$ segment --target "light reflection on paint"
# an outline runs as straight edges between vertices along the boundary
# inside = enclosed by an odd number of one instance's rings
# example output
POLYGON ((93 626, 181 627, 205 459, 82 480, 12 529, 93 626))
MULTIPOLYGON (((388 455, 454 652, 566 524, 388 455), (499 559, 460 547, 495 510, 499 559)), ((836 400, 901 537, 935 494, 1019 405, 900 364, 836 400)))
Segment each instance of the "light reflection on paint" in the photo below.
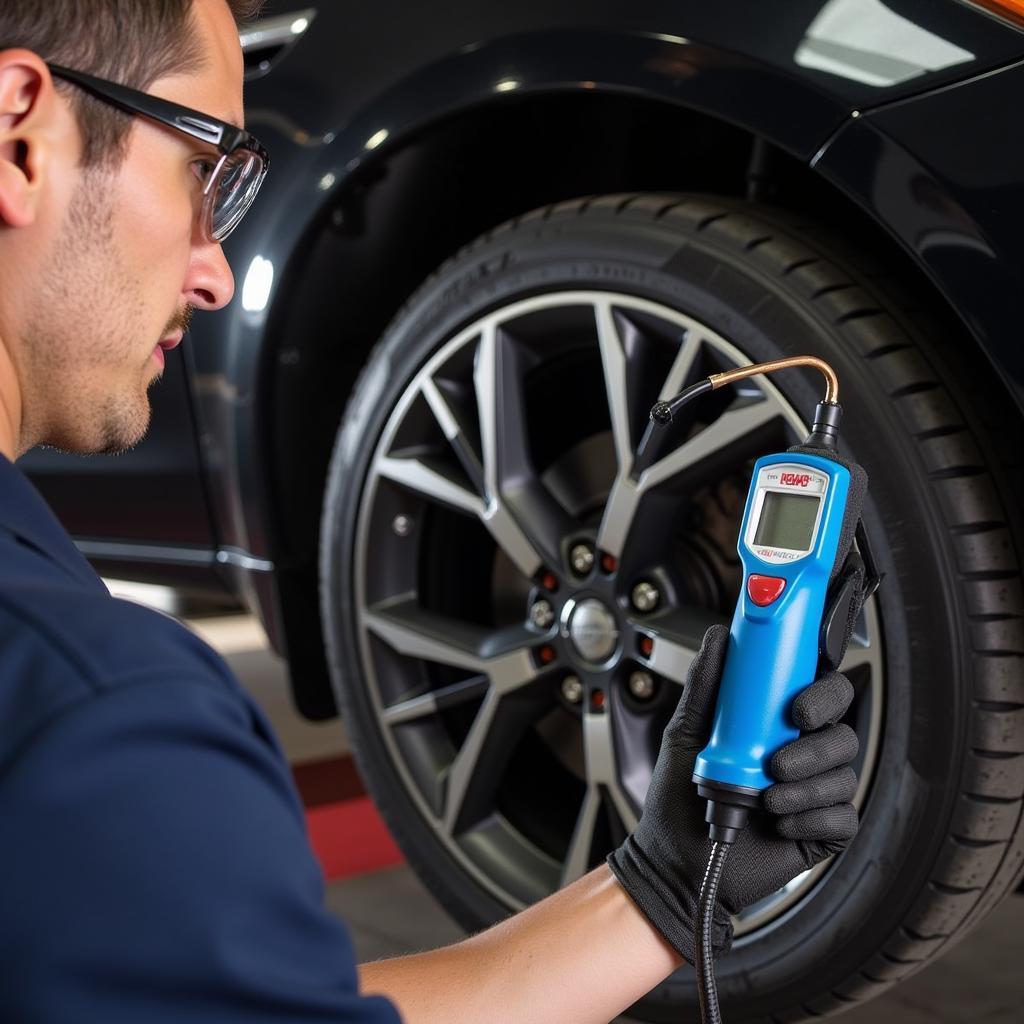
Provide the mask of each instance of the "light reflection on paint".
POLYGON ((975 55, 891 9, 880 0, 828 0, 808 27, 796 50, 795 61, 800 66, 824 72, 874 87, 890 87, 932 72, 969 62, 975 55))
POLYGON ((265 309, 268 302, 274 279, 274 268, 271 261, 260 256, 255 256, 246 274, 242 291, 242 308, 249 312, 261 312, 265 309))

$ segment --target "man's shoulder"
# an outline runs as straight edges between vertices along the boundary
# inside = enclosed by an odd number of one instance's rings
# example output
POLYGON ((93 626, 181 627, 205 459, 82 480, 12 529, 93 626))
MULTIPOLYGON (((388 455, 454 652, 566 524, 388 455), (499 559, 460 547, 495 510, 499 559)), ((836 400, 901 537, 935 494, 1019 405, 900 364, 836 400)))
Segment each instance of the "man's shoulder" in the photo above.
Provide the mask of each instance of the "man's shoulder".
POLYGON ((74 580, 24 561, 20 564, 6 564, 0 572, 0 648, 4 653, 5 667, 1 676, 11 679, 10 653, 20 651, 63 668, 87 688, 101 692, 156 668, 209 676, 220 682, 231 681, 231 674, 218 654, 171 616, 133 602, 112 596, 103 589, 90 589, 76 584, 74 580))
POLYGON ((80 704, 144 682, 165 682, 168 686, 185 679, 238 695, 237 683, 219 655, 170 616, 81 585, 36 554, 0 541, 3 558, 0 580, 0 718, 6 725, 0 736, 0 766, 48 722, 80 704))

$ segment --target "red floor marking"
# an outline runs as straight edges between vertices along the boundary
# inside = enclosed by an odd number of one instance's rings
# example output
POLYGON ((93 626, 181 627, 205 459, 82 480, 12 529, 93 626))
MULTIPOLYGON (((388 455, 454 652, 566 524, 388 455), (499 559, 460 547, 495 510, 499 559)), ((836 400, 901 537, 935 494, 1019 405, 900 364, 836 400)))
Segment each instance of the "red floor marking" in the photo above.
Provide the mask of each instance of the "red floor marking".
POLYGON ((351 757, 347 755, 320 761, 299 763, 292 766, 292 773, 304 805, 309 808, 340 802, 365 795, 365 790, 351 757))
POLYGON ((326 880, 333 881, 400 864, 404 859, 368 797, 358 797, 344 802, 306 809, 307 827, 311 844, 320 863, 326 880))
POLYGON ((294 765, 292 772, 306 811, 307 829, 311 844, 327 881, 335 881, 402 863, 403 858, 365 791, 350 756, 294 765))

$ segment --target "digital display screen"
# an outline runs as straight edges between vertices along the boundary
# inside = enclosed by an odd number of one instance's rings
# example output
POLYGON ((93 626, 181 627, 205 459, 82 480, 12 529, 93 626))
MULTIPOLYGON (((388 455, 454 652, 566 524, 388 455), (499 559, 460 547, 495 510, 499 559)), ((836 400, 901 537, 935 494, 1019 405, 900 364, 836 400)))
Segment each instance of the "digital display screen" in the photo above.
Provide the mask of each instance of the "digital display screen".
POLYGON ((755 545, 805 551, 811 548, 820 497, 774 491, 767 491, 764 496, 760 517, 753 541, 755 545))

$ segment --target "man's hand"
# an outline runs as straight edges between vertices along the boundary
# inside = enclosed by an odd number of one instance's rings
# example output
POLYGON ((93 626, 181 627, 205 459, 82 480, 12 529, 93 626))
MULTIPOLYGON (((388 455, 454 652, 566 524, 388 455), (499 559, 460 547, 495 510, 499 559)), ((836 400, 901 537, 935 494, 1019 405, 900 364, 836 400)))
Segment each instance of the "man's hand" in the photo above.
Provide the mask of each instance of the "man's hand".
MULTIPOLYGON (((859 750, 855 732, 840 721, 855 694, 846 676, 830 671, 798 695, 792 710, 793 721, 804 734, 774 754, 770 769, 779 781, 763 793, 764 811, 752 811, 746 828, 732 848, 719 889, 713 940, 715 956, 729 949, 732 933, 729 917, 777 890, 798 874, 845 847, 857 832, 857 814, 851 802, 858 781, 850 764, 859 750)), ((620 883, 652 924, 690 963, 694 963, 694 939, 699 889, 711 848, 705 819, 706 801, 698 795, 692 776, 696 758, 710 738, 717 695, 729 638, 726 626, 712 626, 706 634, 700 651, 692 664, 680 703, 665 732, 640 822, 627 841, 610 855, 607 862, 620 883)))

